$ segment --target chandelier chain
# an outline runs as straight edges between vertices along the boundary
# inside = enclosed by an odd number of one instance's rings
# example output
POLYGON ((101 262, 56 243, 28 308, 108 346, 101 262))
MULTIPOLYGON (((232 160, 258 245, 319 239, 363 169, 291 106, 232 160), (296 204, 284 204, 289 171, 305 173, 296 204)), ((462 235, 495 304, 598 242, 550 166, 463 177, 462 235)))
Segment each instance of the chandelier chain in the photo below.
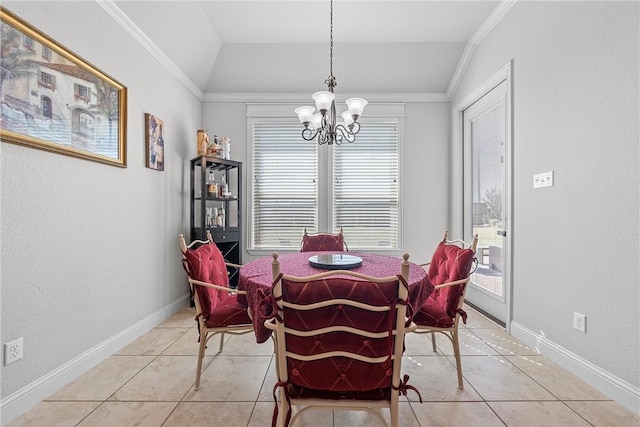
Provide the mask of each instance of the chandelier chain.
POLYGON ((333 0, 331 0, 330 5, 330 76, 333 76, 333 0))

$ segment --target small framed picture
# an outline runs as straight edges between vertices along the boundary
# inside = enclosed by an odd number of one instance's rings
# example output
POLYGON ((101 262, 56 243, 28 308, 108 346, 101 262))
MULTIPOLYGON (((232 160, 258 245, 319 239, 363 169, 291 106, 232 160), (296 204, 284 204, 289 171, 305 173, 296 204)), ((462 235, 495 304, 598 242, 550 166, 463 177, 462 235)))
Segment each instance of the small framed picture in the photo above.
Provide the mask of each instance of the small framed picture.
POLYGON ((145 117, 146 152, 146 167, 157 170, 164 171, 164 122, 156 116, 146 112, 145 117))

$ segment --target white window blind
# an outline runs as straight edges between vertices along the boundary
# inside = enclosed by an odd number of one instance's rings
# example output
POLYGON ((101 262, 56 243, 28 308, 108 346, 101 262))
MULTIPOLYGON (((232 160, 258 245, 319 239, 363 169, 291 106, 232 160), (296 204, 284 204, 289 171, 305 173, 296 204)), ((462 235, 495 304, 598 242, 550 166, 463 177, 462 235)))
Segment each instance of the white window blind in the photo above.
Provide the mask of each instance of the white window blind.
POLYGON ((398 122, 370 122, 366 121, 362 126, 355 143, 345 143, 333 149, 333 228, 338 231, 342 227, 349 247, 361 249, 376 248, 397 248, 399 232, 398 218, 399 214, 398 151, 398 122))
POLYGON ((252 161, 253 171, 251 238, 251 248, 299 247, 304 226, 310 229, 317 229, 318 213, 318 149, 317 144, 305 141, 301 138, 301 128, 299 122, 253 121, 253 146, 252 161))
POLYGON ((304 228, 310 233, 323 232, 337 232, 342 227, 350 250, 394 250, 400 247, 400 208, 399 157, 400 119, 393 116, 365 119, 355 142, 331 146, 319 146, 316 141, 305 141, 301 136, 302 126, 295 118, 279 117, 276 109, 272 115, 269 110, 252 111, 248 122, 252 143, 250 170, 251 181, 249 217, 249 250, 299 249, 304 228))

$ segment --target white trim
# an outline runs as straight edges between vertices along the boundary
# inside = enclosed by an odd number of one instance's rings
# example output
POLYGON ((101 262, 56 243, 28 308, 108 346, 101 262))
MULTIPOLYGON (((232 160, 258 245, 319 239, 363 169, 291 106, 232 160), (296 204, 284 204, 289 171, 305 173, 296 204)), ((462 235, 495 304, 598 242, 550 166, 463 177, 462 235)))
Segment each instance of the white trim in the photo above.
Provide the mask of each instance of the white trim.
POLYGON ((487 19, 476 31, 468 41, 447 89, 446 96, 451 99, 462 79, 477 47, 482 41, 502 19, 515 4, 517 0, 503 0, 487 19))
MULTIPOLYGON (((298 105, 312 104, 311 92, 307 93, 205 93, 203 97, 203 102, 216 103, 294 103, 298 105)), ((449 96, 445 93, 374 93, 368 94, 362 93, 358 94, 338 93, 336 96, 336 102, 342 102, 351 97, 364 97, 370 103, 365 110, 368 111, 371 103, 436 103, 449 102, 449 96)))
MULTIPOLYGON (((451 133, 452 137, 450 150, 451 160, 450 182, 452 183, 449 202, 450 212, 463 212, 464 206, 464 195, 463 134, 462 130, 463 122, 463 111, 489 92, 503 81, 507 83, 505 105, 506 124, 505 145, 506 177, 505 187, 507 203, 506 208, 506 226, 507 236, 505 242, 505 250, 508 251, 503 276, 506 283, 504 296, 506 304, 506 329, 508 333, 512 319, 512 312, 513 254, 512 250, 513 236, 513 215, 514 209, 513 198, 513 123, 512 62, 511 60, 488 79, 454 106, 451 111, 451 133), (459 177, 463 177, 461 183, 459 177), (454 187, 459 184, 459 188, 454 187)), ((463 221, 463 214, 456 218, 452 215, 449 220, 449 228, 452 232, 451 235, 463 235, 464 226, 463 221)))
MULTIPOLYGON (((402 165, 404 129, 405 103, 378 103, 374 104, 368 104, 362 117, 359 121, 363 123, 379 121, 397 122, 398 138, 398 217, 403 218, 404 212, 402 200, 404 172, 402 165)), ((257 102, 257 103, 245 103, 246 117, 247 153, 254 153, 253 125, 257 122, 284 121, 288 123, 299 123, 294 111, 300 104, 287 103, 257 102)), ((288 248, 275 247, 271 248, 253 247, 253 234, 254 212, 252 207, 253 187, 253 180, 251 177, 247 182, 247 195, 248 199, 246 221, 249 232, 245 233, 246 239, 246 250, 249 255, 256 256, 270 255, 274 250, 288 252, 294 252, 298 246, 288 248)), ((318 210, 318 228, 323 229, 328 229, 331 218, 331 206, 330 201, 333 197, 331 188, 325 189, 318 187, 318 209, 325 208, 326 212, 318 210), (326 221, 322 219, 324 214, 326 221)), ((318 157, 318 182, 323 183, 327 182, 323 177, 325 173, 332 165, 330 158, 330 150, 335 148, 329 145, 327 150, 319 150, 318 157)), ((403 221, 398 221, 398 247, 381 249, 371 248, 369 252, 400 255, 399 251, 404 243, 404 234, 403 221)), ((252 177, 254 169, 253 155, 247 157, 247 174, 252 177)), ((300 132, 304 128, 300 123, 300 132)), ((329 171, 331 177, 333 172, 329 171)))
MULTIPOLYGON (((507 79, 511 79, 511 66, 512 62, 511 60, 502 67, 489 78, 481 85, 475 89, 472 93, 468 94, 465 98, 455 105, 454 109, 458 111, 463 111, 477 100, 496 86, 503 80, 507 79)), ((508 89, 510 89, 509 85, 508 89)))
POLYGON ((487 19, 476 31, 472 36, 469 41, 471 44, 479 45, 480 43, 493 29, 502 19, 507 13, 515 4, 517 0, 503 0, 496 8, 487 19))
POLYGON ((601 392, 635 413, 640 415, 640 388, 623 380, 550 340, 542 334, 538 334, 513 320, 511 324, 511 335, 518 339, 530 347, 537 349, 540 353, 601 392))
POLYGON ((458 87, 470 62, 477 47, 477 45, 470 42, 467 42, 464 49, 459 61, 448 86, 446 94, 449 99, 451 99, 458 87))
POLYGON ((4 426, 33 407, 110 356, 128 344, 132 342, 183 308, 189 299, 189 294, 182 297, 113 336, 109 338, 22 388, 4 398, 0 402, 0 419, 4 426))
POLYGON ((95 0, 97 4, 101 7, 144 48, 154 57, 182 84, 194 95, 202 102, 203 97, 203 93, 184 72, 155 45, 131 20, 112 0, 95 0))

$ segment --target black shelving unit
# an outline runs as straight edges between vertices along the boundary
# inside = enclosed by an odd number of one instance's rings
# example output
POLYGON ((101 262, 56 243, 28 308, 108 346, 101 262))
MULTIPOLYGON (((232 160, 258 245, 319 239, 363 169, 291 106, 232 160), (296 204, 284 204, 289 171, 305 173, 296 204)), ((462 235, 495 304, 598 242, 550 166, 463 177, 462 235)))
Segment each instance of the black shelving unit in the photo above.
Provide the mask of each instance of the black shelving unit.
MULTIPOLYGON (((191 160, 190 197, 190 233, 191 241, 197 239, 206 240, 206 231, 210 230, 213 239, 228 262, 242 264, 241 240, 242 236, 241 223, 242 203, 242 163, 208 156, 200 156, 191 160), (207 191, 207 178, 211 170, 214 174, 219 185, 223 176, 228 184, 230 192, 230 197, 224 197, 220 194, 216 197, 210 196, 207 191), (215 226, 207 223, 207 207, 214 208, 225 208, 225 221, 223 226, 215 226)), ((237 287, 238 275, 238 269, 228 267, 229 278, 231 287, 237 287)))

